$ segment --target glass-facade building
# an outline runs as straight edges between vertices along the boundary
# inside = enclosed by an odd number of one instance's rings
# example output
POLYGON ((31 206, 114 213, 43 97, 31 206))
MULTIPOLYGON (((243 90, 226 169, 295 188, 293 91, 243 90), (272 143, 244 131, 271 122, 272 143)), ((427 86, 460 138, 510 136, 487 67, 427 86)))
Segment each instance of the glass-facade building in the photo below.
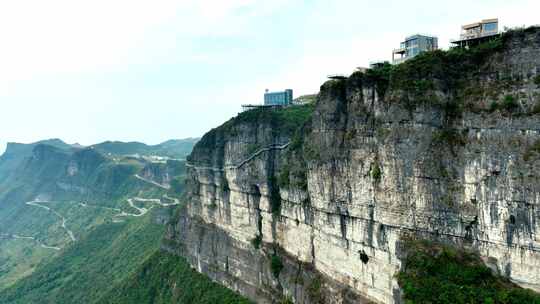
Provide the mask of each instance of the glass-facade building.
POLYGON ((485 19, 479 22, 474 23, 465 25, 462 26, 459 40, 450 40, 456 46, 465 48, 477 45, 484 42, 488 41, 498 36, 499 30, 499 20, 496 18, 492 19, 485 19))
POLYGON ((498 19, 486 19, 479 22, 466 25, 462 26, 462 32, 460 36, 461 41, 462 40, 475 39, 495 35, 498 33, 498 19))
POLYGON ((289 89, 279 92, 266 92, 264 95, 264 105, 288 105, 292 104, 293 96, 293 91, 290 89, 289 89))
POLYGON ((399 49, 393 50, 392 59, 394 64, 397 64, 414 57, 423 52, 436 50, 438 47, 438 38, 433 36, 429 36, 417 34, 407 37, 404 42, 401 42, 399 49))

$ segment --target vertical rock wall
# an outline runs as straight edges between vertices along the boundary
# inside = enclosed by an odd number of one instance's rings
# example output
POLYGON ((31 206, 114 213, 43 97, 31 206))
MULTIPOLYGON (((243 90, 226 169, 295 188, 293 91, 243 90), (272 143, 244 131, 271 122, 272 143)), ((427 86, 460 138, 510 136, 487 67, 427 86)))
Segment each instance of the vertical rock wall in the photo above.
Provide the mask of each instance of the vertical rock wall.
POLYGON ((233 120, 207 134, 195 148, 190 159, 187 206, 176 224, 170 226, 164 248, 184 255, 196 269, 217 281, 261 303, 291 298, 296 303, 399 303, 400 291, 394 276, 400 267, 400 240, 404 234, 444 240, 476 249, 490 266, 520 285, 540 291, 540 182, 540 117, 536 108, 540 100, 540 30, 533 29, 505 36, 503 49, 493 53, 463 75, 458 89, 434 72, 433 85, 419 96, 391 81, 387 87, 364 74, 356 73, 346 80, 328 82, 322 87, 312 119, 303 130, 301 148, 294 147, 298 134, 278 131, 280 127, 259 121, 233 120), (293 168, 288 184, 277 180, 288 168, 293 168), (298 171, 305 170, 305 185, 298 181, 298 171), (494 101, 503 106, 494 108, 494 101), (460 104, 459 109, 448 105, 460 104))

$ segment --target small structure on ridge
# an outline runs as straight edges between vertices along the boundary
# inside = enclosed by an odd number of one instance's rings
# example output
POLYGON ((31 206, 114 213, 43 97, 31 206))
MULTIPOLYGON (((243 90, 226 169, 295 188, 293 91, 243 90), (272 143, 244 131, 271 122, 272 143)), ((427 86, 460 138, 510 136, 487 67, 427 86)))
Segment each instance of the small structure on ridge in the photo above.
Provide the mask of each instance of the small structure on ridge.
POLYGON ((451 43, 458 47, 468 47, 480 44, 480 43, 488 41, 498 36, 499 32, 498 26, 499 22, 497 18, 492 19, 485 19, 479 22, 463 25, 459 40, 452 40, 451 43))
POLYGON ((392 64, 398 64, 416 56, 421 53, 428 51, 432 51, 438 49, 438 38, 434 36, 423 35, 419 34, 415 34, 404 39, 406 40, 400 43, 400 48, 393 50, 392 55, 392 64))

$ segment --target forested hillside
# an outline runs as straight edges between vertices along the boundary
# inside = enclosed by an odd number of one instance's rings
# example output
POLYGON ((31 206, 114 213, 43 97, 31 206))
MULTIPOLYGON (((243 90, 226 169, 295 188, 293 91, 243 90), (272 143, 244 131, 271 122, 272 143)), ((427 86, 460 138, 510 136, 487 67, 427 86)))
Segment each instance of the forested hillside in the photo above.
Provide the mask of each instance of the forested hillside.
POLYGON ((181 204, 185 169, 183 160, 171 157, 186 157, 195 140, 169 141, 157 147, 140 144, 112 142, 85 148, 66 144, 59 140, 51 140, 30 144, 10 144, 5 154, 0 157, 0 303, 112 303, 119 302, 132 303, 130 299, 139 299, 148 303, 190 303, 194 298, 207 297, 210 302, 223 297, 237 300, 236 294, 212 283, 203 276, 192 271, 184 261, 160 252, 161 239, 167 222, 181 204), (157 285, 156 277, 169 278, 178 282, 179 289, 172 293, 157 285), (202 292, 188 288, 192 283, 204 287, 202 292), (130 289, 133 284, 140 285, 138 289, 130 289), (161 288, 164 292, 154 293, 156 288, 161 288), (163 262, 156 263, 163 256, 163 262))

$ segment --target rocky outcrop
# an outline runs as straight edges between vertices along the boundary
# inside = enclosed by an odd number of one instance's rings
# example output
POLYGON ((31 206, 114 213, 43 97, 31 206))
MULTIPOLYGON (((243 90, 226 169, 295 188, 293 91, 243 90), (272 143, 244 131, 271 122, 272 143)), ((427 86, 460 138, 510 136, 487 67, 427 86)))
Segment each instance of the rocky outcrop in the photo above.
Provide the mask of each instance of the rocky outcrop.
POLYGON ((169 227, 164 248, 184 255, 195 269, 262 304, 290 298, 296 303, 400 303, 400 290, 394 276, 401 266, 401 242, 403 234, 446 241, 475 249, 490 267, 522 286, 540 291, 540 182, 540 28, 507 33, 501 40, 483 48, 467 51, 437 52, 395 67, 388 74, 384 69, 352 74, 347 80, 331 81, 322 86, 313 115, 304 126, 296 131, 267 117, 292 110, 271 110, 264 114, 243 114, 207 134, 196 146, 189 160, 188 204, 178 220, 169 227))
POLYGON ((155 182, 166 187, 170 187, 172 179, 177 176, 183 175, 185 169, 183 161, 173 160, 168 160, 164 162, 150 162, 146 163, 144 167, 139 174, 140 176, 144 178, 155 182))

